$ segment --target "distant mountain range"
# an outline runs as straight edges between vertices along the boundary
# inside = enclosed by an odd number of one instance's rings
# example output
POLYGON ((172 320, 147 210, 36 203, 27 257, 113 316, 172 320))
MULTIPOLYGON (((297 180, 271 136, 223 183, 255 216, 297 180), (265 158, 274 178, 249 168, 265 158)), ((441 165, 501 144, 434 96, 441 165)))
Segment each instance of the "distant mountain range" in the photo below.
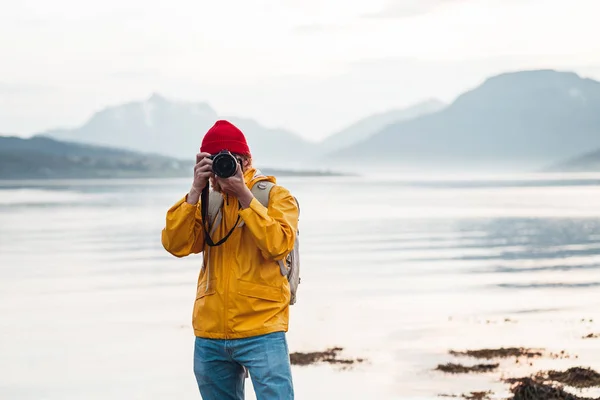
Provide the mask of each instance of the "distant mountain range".
POLYGON ((441 170, 456 169, 469 170, 473 168, 512 170, 537 169, 560 160, 572 158, 595 148, 600 148, 600 82, 582 78, 574 73, 549 70, 538 70, 503 74, 487 79, 482 85, 461 95, 450 105, 437 112, 389 125, 367 139, 328 155, 327 160, 336 165, 352 165, 359 158, 363 165, 379 166, 392 165, 397 168, 441 170))
MULTIPOLYGON (((15 137, 0 136, 0 179, 65 179, 102 178, 187 177, 191 179, 194 160, 182 160, 160 155, 142 153, 107 147, 59 141, 44 137, 35 137, 27 139, 15 137)), ((326 171, 305 171, 262 169, 262 173, 273 174, 279 176, 288 175, 318 176, 336 174, 326 171)))
POLYGON ((436 100, 429 100, 404 110, 394 110, 365 118, 321 143, 315 143, 304 140, 301 136, 284 129, 268 128, 251 119, 236 117, 221 116, 206 103, 179 102, 170 100, 158 94, 154 94, 146 100, 106 108, 96 113, 80 127, 72 129, 60 129, 43 132, 35 136, 51 137, 56 139, 160 154, 181 159, 193 159, 199 148, 203 135, 214 123, 217 119, 226 119, 238 126, 246 135, 256 162, 262 166, 299 168, 311 163, 320 156, 353 144, 374 134, 388 124, 432 112, 441 108, 443 104, 436 100))
POLYGON ((94 114, 83 126, 73 129, 50 130, 38 135, 62 140, 128 149, 142 152, 157 153, 177 158, 194 160, 204 134, 214 123, 217 119, 225 118, 239 127, 246 134, 254 157, 261 165, 272 166, 277 165, 284 166, 290 162, 291 155, 295 162, 313 154, 314 145, 291 132, 281 129, 267 128, 250 119, 220 116, 208 104, 171 101, 158 94, 154 94, 145 101, 134 102, 107 108, 94 114))
POLYGON ((46 131, 36 136, 84 144, 90 144, 144 153, 154 153, 177 160, 193 160, 205 132, 219 119, 228 119, 239 127, 247 136, 258 167, 274 167, 288 169, 302 169, 306 165, 317 165, 319 169, 349 170, 379 168, 415 170, 520 170, 539 170, 549 165, 565 165, 562 160, 572 160, 595 149, 600 149, 600 82, 583 78, 574 73, 549 70, 536 70, 507 73, 489 78, 477 87, 460 95, 452 104, 446 105, 437 100, 429 100, 403 110, 392 110, 367 117, 317 143, 306 141, 299 135, 284 129, 268 128, 251 119, 221 116, 207 104, 173 101, 155 93, 146 100, 109 107, 96 113, 79 128, 46 131))
POLYGON ((446 104, 436 99, 430 99, 404 109, 396 109, 372 115, 356 122, 345 129, 326 138, 319 144, 319 153, 326 154, 340 149, 345 148, 369 138, 391 124, 412 119, 418 117, 436 112, 442 109, 446 104))

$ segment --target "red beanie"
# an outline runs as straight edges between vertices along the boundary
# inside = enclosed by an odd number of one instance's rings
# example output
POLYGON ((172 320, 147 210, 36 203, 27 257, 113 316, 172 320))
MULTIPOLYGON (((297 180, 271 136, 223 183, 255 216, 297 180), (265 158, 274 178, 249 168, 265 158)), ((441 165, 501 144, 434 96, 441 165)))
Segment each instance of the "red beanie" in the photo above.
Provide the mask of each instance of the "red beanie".
POLYGON ((236 126, 225 120, 218 120, 206 133, 202 141, 200 151, 215 154, 222 150, 229 150, 230 152, 242 155, 250 156, 250 151, 244 135, 236 126))

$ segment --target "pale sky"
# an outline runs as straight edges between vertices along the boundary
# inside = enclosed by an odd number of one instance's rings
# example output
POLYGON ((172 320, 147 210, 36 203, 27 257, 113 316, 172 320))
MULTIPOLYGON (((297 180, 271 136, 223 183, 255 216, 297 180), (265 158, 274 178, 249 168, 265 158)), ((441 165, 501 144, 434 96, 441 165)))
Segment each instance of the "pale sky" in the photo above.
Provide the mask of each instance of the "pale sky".
POLYGON ((433 97, 449 102, 490 75, 522 69, 547 68, 572 71, 600 80, 600 0, 173 0, 105 0, 101 1, 61 0, 0 0, 0 133, 26 136, 49 128, 78 126, 104 106, 145 99, 156 91, 171 99, 208 102, 219 114, 250 117, 267 126, 287 128, 315 141, 369 114, 403 106, 433 97))

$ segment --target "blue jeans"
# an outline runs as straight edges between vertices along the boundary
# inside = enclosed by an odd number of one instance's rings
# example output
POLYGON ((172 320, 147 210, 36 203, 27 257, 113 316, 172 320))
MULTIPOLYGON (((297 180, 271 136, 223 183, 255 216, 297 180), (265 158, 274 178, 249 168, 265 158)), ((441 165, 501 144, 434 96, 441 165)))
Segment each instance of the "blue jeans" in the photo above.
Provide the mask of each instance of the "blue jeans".
POLYGON ((289 400, 294 398, 289 352, 285 332, 277 332, 248 338, 225 340, 215 339, 195 338, 194 364, 194 371, 201 396, 203 400, 244 400, 245 374, 247 369, 251 378, 257 400, 289 400))

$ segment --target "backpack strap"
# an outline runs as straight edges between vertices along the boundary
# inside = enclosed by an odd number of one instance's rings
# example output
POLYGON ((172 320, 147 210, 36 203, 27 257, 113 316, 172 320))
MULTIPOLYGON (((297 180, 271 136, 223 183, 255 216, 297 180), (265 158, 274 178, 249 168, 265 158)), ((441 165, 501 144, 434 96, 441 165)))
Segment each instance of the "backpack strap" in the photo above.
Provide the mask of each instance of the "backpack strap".
POLYGON ((268 181, 259 181, 252 186, 251 191, 254 196, 264 207, 268 207, 270 191, 276 185, 272 182, 268 181))
MULTIPOLYGON (((275 184, 271 182, 267 181, 259 181, 252 186, 251 191, 253 195, 263 206, 268 208, 269 198, 270 192, 275 184)), ((241 227, 245 225, 245 221, 241 221, 238 226, 241 227)))
POLYGON ((211 234, 214 233, 215 228, 219 225, 220 221, 221 211, 221 207, 224 201, 222 194, 216 191, 212 190, 209 192, 208 213, 209 221, 209 225, 211 228, 211 234), (215 219, 219 216, 219 220, 215 224, 215 219))

